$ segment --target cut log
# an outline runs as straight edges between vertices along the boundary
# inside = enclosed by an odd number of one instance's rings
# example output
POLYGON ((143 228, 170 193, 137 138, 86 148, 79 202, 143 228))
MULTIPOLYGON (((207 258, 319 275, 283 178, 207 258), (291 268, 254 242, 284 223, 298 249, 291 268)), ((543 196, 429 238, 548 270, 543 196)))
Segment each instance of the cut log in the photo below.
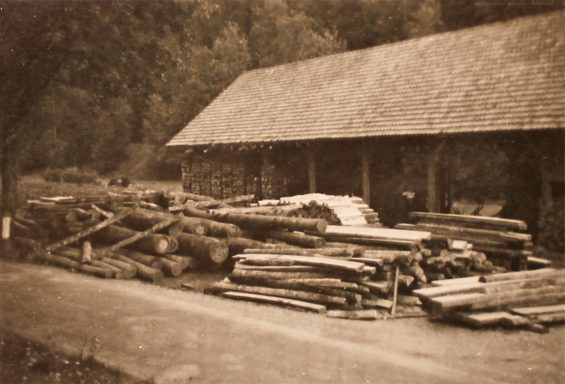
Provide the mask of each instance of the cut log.
POLYGON ((273 255, 251 254, 244 254, 233 257, 236 259, 242 259, 244 264, 249 263, 257 264, 262 262, 271 262, 274 264, 262 264, 265 265, 307 265, 324 267, 335 270, 339 270, 348 272, 361 273, 364 269, 364 264, 360 263, 342 260, 338 260, 334 258, 326 257, 299 256, 293 255, 273 255), (275 264, 278 262, 282 264, 275 264))
POLYGON ((65 220, 69 223, 73 223, 79 221, 87 220, 93 218, 93 216, 92 212, 90 212, 84 209, 80 208, 73 208, 68 211, 65 216, 65 220))
POLYGON ((102 258, 101 261, 116 268, 119 268, 122 272, 119 274, 123 277, 122 278, 126 279, 135 277, 137 273, 137 269, 133 266, 127 263, 117 260, 110 258, 102 258))
POLYGON ((345 298, 349 304, 360 307, 362 298, 358 293, 338 288, 305 283, 303 281, 308 279, 255 279, 239 278, 232 275, 229 276, 231 281, 240 284, 244 284, 252 286, 258 286, 281 289, 296 290, 324 294, 332 296, 345 298), (300 282, 296 282, 296 281, 304 280, 300 282))
POLYGON ((194 208, 199 209, 214 208, 223 205, 236 205, 251 202, 256 199, 254 195, 250 194, 251 195, 245 195, 237 196, 220 200, 215 200, 199 201, 194 204, 194 208))
POLYGON ((111 278, 115 275, 111 270, 99 268, 94 266, 82 264, 78 262, 65 257, 53 254, 54 255, 44 255, 46 261, 54 265, 60 266, 66 268, 74 269, 81 272, 95 276, 105 278, 111 278))
POLYGON ((176 218, 181 224, 184 232, 203 236, 207 234, 207 230, 206 226, 202 224, 200 219, 195 218, 191 217, 187 217, 182 215, 172 215, 172 213, 151 211, 151 210, 140 209, 139 211, 144 214, 155 217, 159 217, 163 219, 169 219, 176 218))
POLYGON ((323 233, 327 227, 327 221, 320 219, 313 219, 266 215, 262 215, 222 213, 209 214, 195 209, 188 209, 184 211, 187 215, 209 219, 234 224, 244 228, 261 231, 265 231, 277 229, 284 229, 316 233, 323 233))
POLYGON ((279 305, 290 308, 317 313, 325 313, 327 308, 323 305, 311 303, 304 301, 290 299, 272 296, 263 295, 231 291, 227 291, 220 294, 223 296, 231 299, 244 300, 275 305, 279 305))
POLYGON ((220 264, 227 260, 229 254, 228 245, 223 241, 210 237, 200 236, 184 233, 177 238, 179 243, 178 254, 184 254, 196 257, 206 261, 210 261, 215 264, 220 264))
POLYGON ((327 317, 334 318, 356 320, 375 320, 379 318, 378 312, 375 310, 353 310, 355 311, 347 310, 327 310, 327 317))
POLYGON ((176 263, 179 263, 183 271, 189 268, 194 269, 197 264, 196 258, 187 256, 171 255, 162 255, 159 257, 164 258, 165 258, 176 263))
POLYGON ((157 284, 161 283, 164 277, 161 270, 149 267, 141 263, 135 261, 127 257, 122 255, 118 255, 117 258, 120 261, 126 262, 135 267, 137 272, 136 276, 141 279, 157 284))
POLYGON ((145 254, 141 252, 127 249, 122 249, 118 253, 131 259, 146 266, 157 269, 161 268, 163 264, 162 258, 156 256, 145 254))
POLYGON ((210 290, 218 292, 231 291, 265 295, 300 300, 317 303, 340 306, 347 306, 347 300, 343 297, 336 297, 328 295, 310 292, 300 291, 296 290, 282 289, 264 287, 243 285, 239 285, 227 282, 220 282, 212 285, 210 290))
POLYGON ((283 241, 287 243, 309 248, 320 248, 325 244, 325 240, 321 237, 308 235, 301 233, 297 232, 279 231, 269 231, 266 236, 270 238, 283 241))
POLYGON ((98 207, 97 205, 93 204, 91 206, 92 209, 102 216, 106 218, 110 218, 113 217, 114 213, 107 211, 104 210, 98 207))
MULTIPOLYGON (((99 231, 92 236, 95 241, 105 244, 115 245, 107 248, 104 250, 108 253, 112 252, 116 244, 120 245, 124 241, 130 241, 133 236, 139 237, 142 232, 137 232, 127 228, 112 225, 99 231)), ((127 244, 127 248, 138 250, 142 252, 149 253, 163 254, 167 252, 171 238, 169 236, 158 234, 148 234, 147 236, 139 238, 134 243, 127 244)))
POLYGON ((234 255, 242 253, 247 249, 260 249, 269 245, 263 242, 262 242, 242 237, 228 237, 227 242, 228 246, 230 255, 234 255))
MULTIPOLYGON (((142 232, 136 232, 129 237, 122 240, 110 246, 105 248, 104 251, 109 252, 113 252, 128 245, 133 244, 139 241, 139 244, 143 244, 143 242, 150 238, 149 236, 169 226, 176 221, 174 219, 165 219, 147 229, 142 232)), ((167 242, 167 246, 164 252, 174 252, 178 248, 178 244, 173 237, 166 237, 167 242)))
MULTIPOLYGON (((107 269, 111 271, 112 271, 113 275, 114 278, 119 279, 123 279, 127 278, 125 274, 125 271, 111 264, 108 264, 100 260, 91 260, 89 264, 95 267, 97 267, 103 269, 107 269)), ((129 277, 130 278, 134 276, 129 277)))
POLYGON ((433 213, 423 212, 410 212, 410 218, 423 222, 442 223, 452 223, 462 225, 477 225, 483 228, 489 227, 493 229, 515 231, 523 231, 527 230, 527 225, 524 221, 490 217, 467 215, 433 213))
POLYGON ((135 211, 127 209, 120 212, 114 215, 114 216, 103 221, 94 226, 88 228, 82 231, 46 247, 46 251, 53 251, 66 245, 70 244, 99 231, 106 228, 110 226, 117 221, 125 217, 134 212, 135 211))
POLYGON ((319 279, 328 277, 329 273, 325 272, 286 272, 268 271, 254 270, 238 269, 234 269, 231 274, 232 277, 240 278, 259 279, 319 279))
MULTIPOLYGON (((121 220, 122 223, 129 228, 139 231, 144 231, 162 223, 165 219, 160 214, 149 211, 142 211, 140 210, 129 215, 121 220)), ((171 217, 167 217, 172 223, 163 229, 170 236, 176 237, 183 232, 183 225, 181 219, 171 215, 171 217)))

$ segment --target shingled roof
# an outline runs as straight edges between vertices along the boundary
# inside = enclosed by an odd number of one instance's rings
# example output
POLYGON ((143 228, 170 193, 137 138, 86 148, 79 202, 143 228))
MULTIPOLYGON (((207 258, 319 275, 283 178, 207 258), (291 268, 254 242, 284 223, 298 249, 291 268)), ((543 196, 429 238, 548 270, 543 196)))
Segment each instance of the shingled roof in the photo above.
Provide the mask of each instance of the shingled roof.
POLYGON ((167 144, 171 146, 350 138, 382 136, 565 128, 565 73, 564 18, 561 11, 461 30, 355 51, 245 72, 167 144))

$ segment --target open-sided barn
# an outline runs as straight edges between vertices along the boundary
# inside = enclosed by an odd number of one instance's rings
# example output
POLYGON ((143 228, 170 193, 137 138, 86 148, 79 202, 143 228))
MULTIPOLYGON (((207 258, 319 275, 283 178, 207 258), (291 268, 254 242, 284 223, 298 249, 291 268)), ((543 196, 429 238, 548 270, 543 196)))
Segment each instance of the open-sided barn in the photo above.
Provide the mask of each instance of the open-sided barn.
POLYGON ((472 201, 478 209, 493 203, 503 206, 502 216, 527 220, 531 232, 547 245, 563 248, 563 211, 564 183, 565 73, 564 18, 561 12, 529 17, 293 63, 250 71, 243 74, 169 142, 169 146, 187 146, 182 183, 187 191, 221 197, 250 193, 266 198, 315 191, 337 194, 359 194, 378 211, 384 224, 393 224, 403 219, 408 209, 423 209, 446 212, 455 209, 458 203, 472 201))

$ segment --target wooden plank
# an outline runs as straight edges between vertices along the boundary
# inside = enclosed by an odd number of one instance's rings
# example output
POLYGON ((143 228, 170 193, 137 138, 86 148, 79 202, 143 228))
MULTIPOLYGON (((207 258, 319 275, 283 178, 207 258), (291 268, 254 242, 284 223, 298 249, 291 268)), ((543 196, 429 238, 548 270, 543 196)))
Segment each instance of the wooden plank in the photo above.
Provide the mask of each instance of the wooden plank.
POLYGON ((392 304, 390 309, 392 317, 393 316, 395 315, 398 297, 399 274, 399 267, 397 266, 395 270, 395 276, 393 286, 393 299, 392 304))
POLYGON ((359 273, 364 271, 364 264, 356 262, 334 259, 336 258, 324 257, 298 256, 294 255, 276 255, 254 254, 245 254, 234 256, 234 259, 239 260, 245 260, 245 262, 262 261, 260 260, 285 263, 281 265, 307 265, 325 267, 335 270, 341 270, 349 272, 355 272, 359 273))
POLYGON ((364 141, 362 144, 361 165, 362 183, 362 196, 364 201, 368 204, 370 204, 371 196, 371 182, 370 161, 371 159, 368 144, 364 141))
POLYGON ((316 191, 316 160, 315 151, 311 148, 306 151, 307 162, 308 174, 308 189, 309 193, 315 193, 316 191))
POLYGON ((559 304, 555 305, 543 306, 528 307, 524 307, 510 308, 510 312, 524 316, 535 315, 545 314, 559 312, 565 312, 565 304, 559 304))
POLYGON ((433 309, 443 311, 457 308, 484 309, 491 308, 515 306, 523 304, 528 304, 536 302, 540 303, 553 304, 565 298, 565 292, 562 285, 560 286, 553 286, 529 289, 517 289, 515 290, 490 294, 476 293, 465 293, 438 297, 430 299, 430 303, 433 309))
POLYGON ((503 218, 468 215, 450 214, 445 214, 429 212, 410 212, 409 216, 413 219, 418 219, 422 218, 426 219, 435 220, 439 222, 449 222, 465 224, 465 223, 480 224, 485 224, 499 227, 504 229, 511 230, 523 231, 527 230, 527 225, 524 221, 520 220, 505 219, 503 218))
POLYGON ((227 291, 222 293, 220 295, 231 299, 242 300, 264 303, 276 305, 317 313, 326 313, 326 308, 324 305, 311 303, 303 301, 266 295, 246 293, 242 292, 227 291))
POLYGON ((413 228, 420 231, 425 231, 440 235, 449 236, 453 238, 465 240, 470 238, 474 238, 492 241, 509 242, 532 242, 532 237, 530 234, 483 229, 434 224, 418 223, 413 228))
POLYGON ((451 279, 435 280, 430 283, 434 286, 448 286, 461 284, 478 283, 479 281, 479 276, 472 276, 468 277, 451 279))
POLYGON ((135 211, 134 209, 127 209, 117 213, 113 216, 95 225, 77 233, 62 240, 58 242, 52 244, 46 247, 46 251, 50 252, 69 244, 73 243, 98 231, 111 225, 121 219, 127 216, 135 211))
POLYGON ((142 232, 139 232, 134 235, 115 244, 111 246, 103 248, 101 252, 113 252, 123 247, 133 243, 166 227, 178 221, 178 219, 166 219, 146 230, 142 232))
POLYGON ((444 286, 419 289, 413 291, 413 294, 423 299, 430 299, 436 297, 455 294, 476 292, 483 293, 494 293, 519 289, 532 288, 536 288, 565 283, 565 278, 561 277, 557 277, 555 278, 525 279, 518 280, 498 281, 489 283, 475 282, 464 284, 459 284, 444 286))
POLYGON ((327 317, 334 318, 356 320, 375 320, 379 318, 378 312, 375 310, 330 310, 326 312, 327 317))
POLYGON ((343 226, 329 225, 323 235, 333 237, 349 237, 383 239, 406 240, 412 241, 431 240, 431 233, 427 231, 412 231, 384 228, 380 228, 356 226, 343 226))
POLYGON ((220 282, 212 285, 208 290, 215 291, 220 293, 226 291, 233 291, 246 293, 259 294, 270 296, 274 296, 311 302, 343 306, 347 305, 347 300, 343 297, 339 297, 316 293, 297 290, 284 289, 246 285, 236 284, 229 282, 220 282))
POLYGON ((565 269, 544 268, 539 270, 523 271, 511 272, 498 274, 486 275, 480 276, 479 281, 484 282, 489 282, 510 280, 527 279, 532 279, 544 277, 548 277, 561 276, 565 275, 565 269))

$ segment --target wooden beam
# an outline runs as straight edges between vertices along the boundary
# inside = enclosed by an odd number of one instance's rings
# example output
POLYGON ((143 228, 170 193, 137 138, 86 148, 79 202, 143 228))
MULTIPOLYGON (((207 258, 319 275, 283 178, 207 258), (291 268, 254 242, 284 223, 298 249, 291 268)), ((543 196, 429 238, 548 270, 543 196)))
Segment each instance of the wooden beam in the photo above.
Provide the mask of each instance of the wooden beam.
POLYGON ((370 187, 371 182, 370 173, 370 155, 368 145, 365 141, 362 144, 362 156, 361 160, 362 176, 362 195, 363 199, 366 204, 370 205, 370 200, 371 196, 370 187))
POLYGON ((165 219, 159 223, 155 224, 150 228, 142 232, 139 232, 134 235, 116 243, 111 246, 107 247, 102 250, 104 252, 113 252, 125 246, 133 243, 166 227, 178 221, 178 218, 172 218, 170 219, 165 219))
POLYGON ((440 207, 440 195, 438 185, 438 166, 440 162, 440 156, 444 145, 444 141, 440 141, 442 142, 436 144, 428 154, 427 163, 427 208, 429 212, 438 212, 440 207))
POLYGON ((316 191, 316 156, 315 151, 311 148, 309 148, 306 153, 307 155, 308 177, 308 189, 309 193, 315 193, 316 191))
POLYGON ((74 242, 89 235, 109 226, 114 223, 134 212, 134 210, 128 209, 122 211, 107 219, 97 224, 71 236, 64 239, 56 243, 50 245, 45 249, 49 252, 53 251, 64 246, 74 242))

